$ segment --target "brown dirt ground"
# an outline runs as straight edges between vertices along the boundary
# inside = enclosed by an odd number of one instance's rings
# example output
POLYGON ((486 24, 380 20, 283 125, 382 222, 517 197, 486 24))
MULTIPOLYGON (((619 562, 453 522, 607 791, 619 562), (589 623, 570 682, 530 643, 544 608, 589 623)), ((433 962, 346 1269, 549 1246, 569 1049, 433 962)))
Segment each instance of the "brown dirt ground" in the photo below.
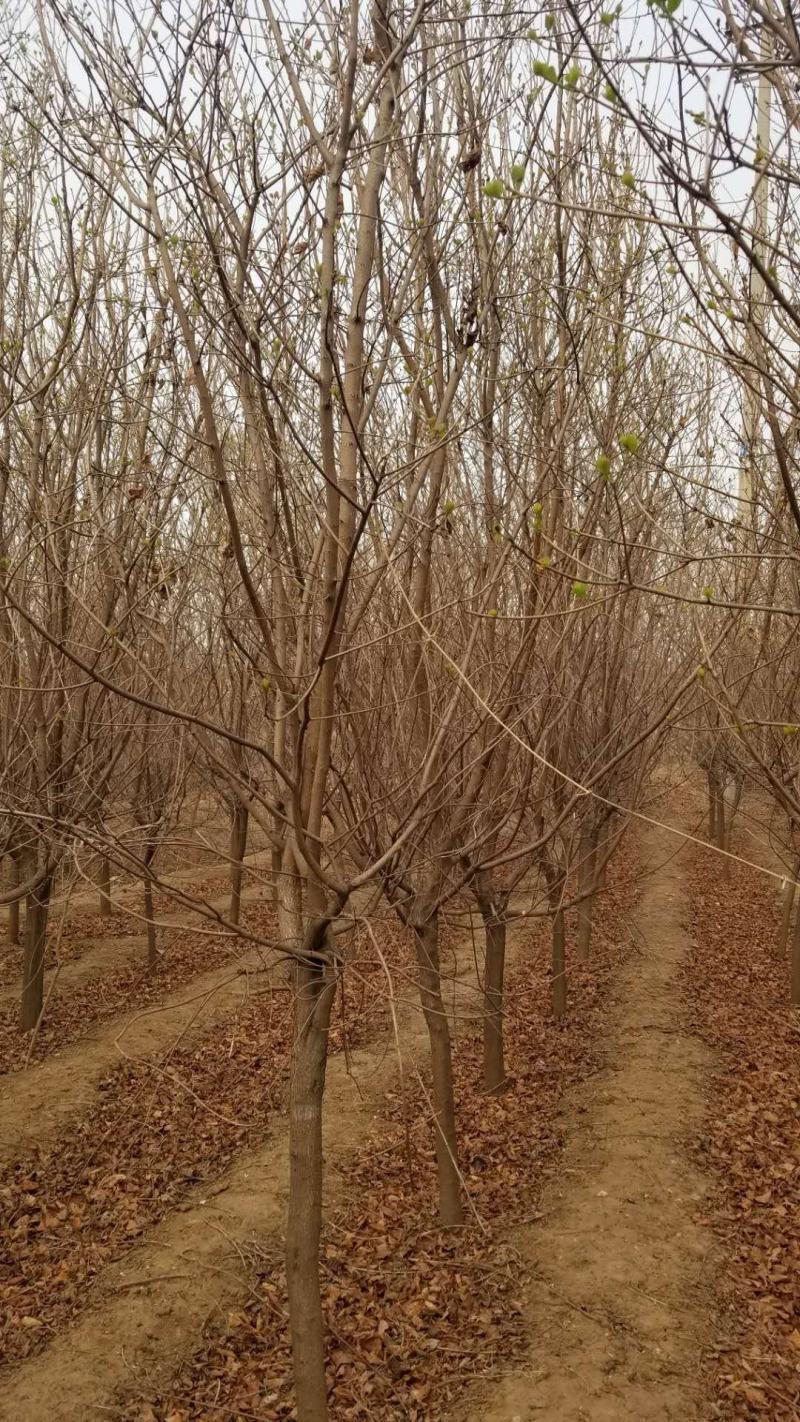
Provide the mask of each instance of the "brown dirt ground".
MULTIPOLYGON (((639 837, 648 877, 636 917, 640 948, 622 972, 603 1045, 604 1068, 567 1096, 561 1129, 567 1143, 562 1166, 551 1179, 531 1221, 514 1235, 522 1275, 530 1278, 521 1299, 531 1347, 520 1366, 472 1390, 457 1418, 471 1422, 628 1422, 692 1422, 700 1417, 696 1383, 713 1316, 714 1238, 700 1221, 707 1184, 684 1148, 701 1127, 710 1054, 686 1029, 679 974, 688 945, 684 877, 676 839, 666 831, 644 826, 639 837)), ((0 1398, 0 1422, 75 1422, 114 1415, 114 1397, 134 1387, 153 1391, 196 1344, 210 1315, 241 1295, 249 1276, 248 1251, 255 1240, 280 1235, 286 1200, 286 1140, 282 1124, 267 1144, 147 1235, 145 1241, 99 1279, 98 1304, 52 1341, 44 1353, 6 1374, 0 1398)), ((382 1095, 395 1082, 395 1056, 384 1042, 330 1062, 326 1114, 327 1196, 334 1204, 354 1154, 370 1134, 382 1095)), ((13 1093, 18 1129, 38 1104, 49 1132, 64 1124, 64 1055, 16 1080, 13 1093), (49 1067, 56 1071, 49 1082, 30 1088, 49 1067)), ((471 968, 472 945, 468 938, 459 957, 463 991, 454 990, 453 1008, 461 1019, 477 1011, 471 968)), ((425 1030, 414 1008, 402 1008, 404 1053, 411 1060, 425 1052, 425 1030)), ((96 1076, 82 1043, 71 1088, 73 1110, 85 1105, 96 1076)), ((159 1013, 149 1018, 156 1034, 141 1050, 155 1052, 176 1038, 176 1022, 159 1013)), ((7 1102, 0 1102, 0 1138, 5 1146, 7 1102)), ((118 1052, 110 1033, 103 1033, 97 1049, 118 1052)), ((512 960, 518 945, 516 932, 508 943, 512 960)))
POLYGON ((475 1422, 525 1422, 538 1417, 553 1422, 686 1422, 701 1416, 695 1389, 703 1349, 710 1344, 711 1291, 715 1272, 714 1238, 700 1221, 707 1183, 685 1148, 702 1125, 709 1051, 685 1029, 679 972, 688 947, 684 877, 677 839, 664 830, 643 825, 640 837, 644 865, 650 872, 636 916, 640 948, 623 970, 607 1031, 604 1070, 570 1094, 562 1126, 567 1143, 563 1167, 547 1188, 538 1215, 515 1239, 523 1270, 532 1277, 523 1302, 532 1347, 520 1369, 511 1371, 489 1390, 481 1385, 459 1417, 475 1422))
POLYGON ((169 996, 157 1008, 129 1012, 105 1022, 94 1035, 84 1037, 44 1061, 3 1080, 0 1096, 0 1162, 5 1163, 25 1155, 35 1145, 44 1143, 79 1113, 89 1108, 96 1095, 98 1083, 124 1057, 135 1060, 167 1052, 179 1041, 185 1041, 245 1002, 254 973, 263 971, 263 960, 256 950, 241 955, 236 962, 198 977, 169 996))
MULTIPOLYGON (((198 1345, 208 1317, 246 1292, 251 1271, 248 1255, 255 1241, 280 1237, 285 1212, 288 1168, 286 1127, 280 1123, 265 1145, 151 1231, 140 1245, 95 1281, 99 1302, 53 1339, 45 1351, 5 1373, 0 1391, 0 1422, 85 1422, 115 1413, 114 1397, 131 1389, 154 1389, 173 1374, 178 1363, 198 1345)), ((384 1041, 329 1061, 325 1115, 326 1207, 335 1204, 347 1175, 347 1162, 370 1134, 384 1096, 397 1082, 397 1061, 393 1043, 384 1041)), ((0 1100, 0 1139, 6 1152, 6 1118, 14 1115, 18 1134, 8 1154, 19 1155, 21 1135, 56 1130, 67 1115, 60 1098, 71 1098, 70 1112, 84 1107, 98 1077, 81 1063, 88 1048, 77 1048, 73 1082, 62 1076, 69 1053, 13 1079, 9 1092, 14 1104, 0 1100), (42 1115, 24 1129, 36 1095, 42 1115), (42 1079, 48 1068, 62 1072, 43 1086, 42 1079)), ((479 1012, 479 1000, 474 988, 473 937, 465 933, 454 958, 449 1006, 462 1031, 479 1012)), ((417 1006, 398 1001, 397 1008, 405 1070, 424 1055, 428 1038, 417 1006)), ((176 1015, 160 1013, 138 1019, 135 1047, 150 1054, 175 1040, 176 1015)), ((521 922, 509 930, 507 957, 511 967, 520 953, 527 927, 521 922)), ((114 1041, 105 1035, 97 1044, 98 1053, 117 1052, 114 1041)), ((234 982, 227 991, 242 993, 234 982)), ((221 1011, 220 994, 214 1000, 221 1011)))
MULTIPOLYGON (((93 928, 72 951, 72 955, 59 962, 56 946, 62 906, 56 899, 51 912, 49 954, 55 960, 45 973, 45 999, 57 971, 59 995, 95 976, 143 957, 145 933, 140 885, 119 890, 114 896, 114 917, 104 922, 97 913, 87 914, 88 905, 94 906, 97 895, 75 894, 64 909, 67 925, 89 923, 93 928)), ((192 925, 209 926, 209 920, 188 906, 176 909, 165 892, 154 895, 159 942, 163 944, 163 934, 181 931, 192 925)), ((3 971, 0 980, 0 1010, 16 1005, 19 994, 19 975, 21 971, 21 946, 2 944, 0 962, 3 971)), ((211 879, 216 891, 207 900, 215 911, 226 912, 231 891, 220 883, 219 865, 213 878, 208 868, 195 867, 169 875, 169 882, 180 890, 191 892, 198 879, 211 879)), ((268 896, 269 884, 264 878, 266 859, 263 853, 246 857, 243 902, 268 896)), ((2 925, 7 911, 0 919, 2 925)))

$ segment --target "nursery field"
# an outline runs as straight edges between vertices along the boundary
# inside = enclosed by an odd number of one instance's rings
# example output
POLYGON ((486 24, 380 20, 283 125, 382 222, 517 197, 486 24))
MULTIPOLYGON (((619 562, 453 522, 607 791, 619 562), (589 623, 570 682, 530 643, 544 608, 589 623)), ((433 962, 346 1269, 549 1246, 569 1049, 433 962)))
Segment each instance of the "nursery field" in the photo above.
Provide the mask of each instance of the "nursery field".
POLYGON ((800 1422, 800 30, 792 0, 555 0, 552 7, 492 0, 7 0, 0 8, 0 1422, 800 1422))

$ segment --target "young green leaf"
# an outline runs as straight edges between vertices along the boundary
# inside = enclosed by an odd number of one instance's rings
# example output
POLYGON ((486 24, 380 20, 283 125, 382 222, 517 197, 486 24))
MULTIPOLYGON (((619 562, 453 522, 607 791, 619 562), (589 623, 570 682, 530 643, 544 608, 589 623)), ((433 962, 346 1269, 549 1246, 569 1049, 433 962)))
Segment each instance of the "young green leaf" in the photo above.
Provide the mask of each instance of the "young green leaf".
POLYGON ((534 62, 533 71, 536 77, 544 79, 553 84, 557 84, 558 76, 555 67, 544 61, 538 60, 534 62))

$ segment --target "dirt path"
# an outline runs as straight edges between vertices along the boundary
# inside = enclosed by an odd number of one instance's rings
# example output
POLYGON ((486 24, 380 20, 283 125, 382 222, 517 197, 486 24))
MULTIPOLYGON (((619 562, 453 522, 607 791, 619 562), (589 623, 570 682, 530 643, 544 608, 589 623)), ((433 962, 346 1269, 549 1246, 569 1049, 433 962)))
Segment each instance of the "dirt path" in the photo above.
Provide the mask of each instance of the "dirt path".
MULTIPOLYGON (((248 1248, 262 1241, 279 1242, 284 1220, 288 1174, 286 1123, 278 1119, 267 1143, 212 1186, 204 1186, 182 1210, 171 1215, 118 1263, 109 1267, 95 1282, 96 1304, 51 1341, 46 1351, 5 1372, 0 1383, 0 1422, 87 1422, 96 1417, 114 1417, 114 1396, 138 1386, 153 1389, 172 1375, 180 1360, 196 1348, 206 1319, 248 1290, 248 1248)), ((347 1178, 347 1161, 368 1137, 384 1094, 397 1085, 397 1061, 394 1043, 381 1041, 349 1055, 331 1057, 328 1069, 325 1118, 326 1206, 334 1205, 347 1178)), ((463 1033, 480 1013, 480 999, 475 989, 473 936, 466 931, 455 953, 448 988, 448 1006, 463 1033)), ((401 1048, 406 1069, 427 1052, 427 1033, 417 1005, 398 1000, 401 1048)), ((517 961, 527 934, 524 922, 509 929, 507 952, 509 968, 517 961)))
POLYGON ((0 1164, 26 1156, 33 1147, 44 1143, 92 1104, 100 1080, 124 1058, 141 1059, 168 1051, 175 1044, 208 1029, 211 1024, 241 1007, 253 985, 253 973, 258 972, 258 983, 264 985, 264 957, 254 950, 242 954, 236 961, 197 977, 164 999, 157 1007, 133 1010, 101 1023, 95 1032, 52 1054, 44 1061, 3 1079, 0 1095, 0 1164))
POLYGON ((640 946, 623 971, 607 1031, 604 1070, 567 1098, 563 1127, 567 1144, 562 1167, 546 1188, 539 1222, 526 1226, 515 1241, 533 1279, 524 1301, 533 1348, 521 1367, 490 1391, 475 1395, 463 1415, 478 1422, 522 1422, 538 1417, 554 1422, 691 1422, 699 1417, 694 1389, 701 1352, 709 1337, 710 1286, 714 1276, 712 1235, 699 1224, 706 1182, 684 1152, 685 1143, 701 1129, 709 1058, 704 1045, 684 1032, 679 969, 688 944, 684 921, 686 896, 677 839, 666 831, 642 826, 643 865, 651 871, 635 918, 640 946))
MULTIPOLYGON (((248 1284, 247 1250, 266 1236, 279 1237, 285 1210, 288 1176, 288 1153, 285 1129, 280 1121, 268 1144, 152 1231, 144 1245, 136 1248, 97 1280, 97 1304, 54 1338, 44 1354, 28 1360, 3 1376, 0 1385, 0 1422, 89 1422, 94 1418, 114 1416, 114 1395, 139 1386, 150 1387, 171 1376, 184 1356, 192 1352, 211 1313, 240 1297, 248 1284)), ((388 1058, 380 1065, 375 1053, 355 1053, 349 1079, 343 1058, 335 1058, 329 1066, 326 1154, 330 1161, 342 1162, 370 1125, 375 1097, 392 1070, 388 1058)), ((341 1174, 328 1170, 328 1198, 332 1200, 341 1174)))
MULTIPOLYGON (((139 886, 135 885, 120 892, 115 899, 115 908, 118 913, 132 912, 136 926, 127 935, 114 932, 87 937, 80 956, 48 967, 45 974, 45 1001, 56 972, 59 996, 105 972, 125 967, 132 961, 141 960, 145 952, 144 940, 145 928, 138 892, 139 886)), ((184 932, 194 927, 209 927, 209 919, 189 906, 156 915, 155 920, 162 948, 164 936, 184 932)), ((194 868, 172 874, 169 880, 176 888, 187 890, 206 870, 194 868)), ((262 901, 268 894, 268 885, 252 880, 242 891, 242 904, 262 901)), ((0 989, 0 1011, 17 1004, 20 984, 16 981, 0 989)), ((230 891, 226 889, 225 893, 212 897, 209 902, 212 909, 225 914, 229 906, 230 891)), ((263 850, 247 857, 243 863, 253 876, 266 860, 263 850)), ((21 963, 21 948, 3 945, 1 952, 8 957, 13 955, 16 969, 21 963)), ((59 913, 53 912, 52 922, 57 924, 59 913)), ((72 905, 77 908, 77 895, 72 905)))

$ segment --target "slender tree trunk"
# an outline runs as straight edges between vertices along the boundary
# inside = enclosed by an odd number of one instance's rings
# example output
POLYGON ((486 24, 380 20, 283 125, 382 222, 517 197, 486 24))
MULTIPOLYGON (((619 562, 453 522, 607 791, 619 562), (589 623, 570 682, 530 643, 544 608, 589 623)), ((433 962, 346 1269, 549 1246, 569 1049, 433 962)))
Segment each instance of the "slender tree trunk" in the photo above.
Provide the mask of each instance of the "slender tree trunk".
POLYGON ((563 908, 559 907, 555 911, 552 922, 552 967, 551 984, 552 1008, 555 1019, 560 1019, 565 1015, 567 1006, 566 947, 565 942, 565 925, 563 908))
MULTIPOLYGON (((729 797, 724 793, 722 798, 724 818, 724 835, 722 847, 730 853, 732 842, 733 825, 742 796, 743 784, 741 776, 734 779, 732 792, 729 797)), ((730 867, 726 863, 726 869, 730 867)))
POLYGON ((34 1029, 42 1012, 46 937, 50 898, 52 889, 52 876, 48 876, 27 896, 25 928, 23 950, 23 976, 21 996, 20 1023, 22 1030, 27 1032, 34 1029))
POLYGON ((782 894, 782 908, 780 924, 774 942, 774 956, 785 959, 790 939, 792 916, 796 894, 796 882, 800 876, 800 859, 794 866, 792 877, 787 877, 782 894))
MULTIPOLYGON (((18 899, 9 904, 8 915, 8 941, 10 945, 17 946, 20 941, 20 900, 18 899)), ((13 889, 19 887, 21 867, 18 853, 11 851, 10 862, 9 887, 13 889)))
POLYGON ((714 845, 718 845, 720 829, 719 825, 720 795, 716 777, 709 771, 707 775, 709 804, 709 840, 714 845))
POLYGON ((588 961, 591 943, 594 904, 596 889, 596 871, 599 830, 595 827, 581 840, 580 861, 578 875, 578 891, 581 896, 577 911, 577 940, 576 955, 577 961, 584 963, 588 961))
POLYGON ((249 815, 247 808, 236 801, 232 814, 230 844, 231 876, 231 894, 229 916, 234 924, 239 925, 241 906, 241 896, 243 873, 243 861, 246 851, 249 815))
MULTIPOLYGON (((152 971, 157 967, 158 959, 156 926, 154 917, 152 882, 148 875, 143 881, 144 899, 144 911, 146 923, 147 941, 147 960, 148 968, 152 971)), ((155 845, 147 845, 144 857, 145 868, 148 872, 155 855, 156 849, 155 845)))
POLYGON ((434 1117, 434 1137, 437 1165, 440 1222, 445 1228, 462 1224, 463 1216, 458 1165, 451 1047, 448 1021, 442 997, 438 937, 438 913, 433 911, 411 922, 414 932, 421 1004, 429 1036, 432 1068, 432 1098, 434 1117))
POLYGON ((713 806, 713 819, 714 827, 713 842, 717 848, 724 849, 725 845, 726 828, 725 805, 723 790, 721 782, 715 780, 713 792, 714 801, 713 806))
POLYGON ((500 904, 492 897, 490 885, 481 881, 476 887, 476 896, 483 922, 485 938, 483 1039, 483 1076, 484 1090, 489 1094, 498 1095, 509 1086, 504 1061, 504 975, 507 927, 505 913, 507 900, 501 899, 500 904))
POLYGON ((157 966, 158 959, 156 927, 154 917, 152 885, 148 878, 144 883, 144 909, 146 921, 147 943, 147 958, 148 968, 152 970, 157 966))
POLYGON ((99 892, 99 902, 100 912, 103 917, 110 917, 112 913, 110 864, 108 856, 104 855, 100 859, 97 878, 97 884, 99 892))
POLYGON ((794 931, 792 936, 791 955, 790 999, 793 1006, 800 1007, 800 912, 798 912, 795 919, 794 931))
MULTIPOLYGON (((732 830, 732 816, 728 814, 729 808, 726 793, 726 783, 723 778, 718 785, 717 796, 717 847, 725 852, 727 848, 732 830)), ((721 877, 727 879, 730 873, 730 863, 726 857, 721 857, 719 863, 719 872, 721 877)))
POLYGON ((286 1265, 296 1400, 298 1422, 324 1422, 327 1417, 327 1391, 325 1371, 325 1338, 319 1278, 319 1251, 322 1222, 322 1185, 323 1181, 322 1114, 330 1020, 336 984, 331 970, 319 966, 298 963, 293 969, 294 1001, 294 1042, 289 1113, 290 1174, 286 1244, 286 1265))
POLYGON ((614 833, 614 815, 608 815, 599 833, 596 850, 596 864, 600 866, 596 873, 596 880, 595 891, 605 889, 609 860, 607 852, 608 845, 614 833))
POLYGON ((281 893, 280 889, 281 877, 283 870, 283 854, 281 849, 278 845, 273 845, 271 851, 271 870, 272 892, 273 904, 277 913, 279 908, 281 893))

